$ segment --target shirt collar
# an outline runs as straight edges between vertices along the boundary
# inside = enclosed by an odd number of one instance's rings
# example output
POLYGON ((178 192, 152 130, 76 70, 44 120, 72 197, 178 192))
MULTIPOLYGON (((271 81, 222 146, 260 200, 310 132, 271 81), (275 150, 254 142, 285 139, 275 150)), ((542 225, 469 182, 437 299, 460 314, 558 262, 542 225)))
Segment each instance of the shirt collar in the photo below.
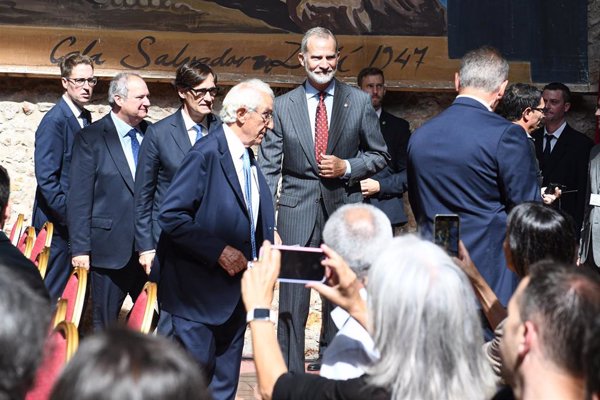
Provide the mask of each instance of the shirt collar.
POLYGON ((382 113, 382 107, 378 108, 380 109, 375 110, 376 114, 377 114, 378 118, 380 118, 382 113))
POLYGON ((559 139, 566 126, 566 121, 564 121, 555 132, 551 133, 551 134, 548 132, 546 127, 544 127, 544 133, 546 136, 546 134, 554 136, 557 139, 559 139))
MULTIPOLYGON (((181 111, 186 129, 188 131, 190 131, 196 124, 185 110, 182 107, 181 111)), ((207 122, 210 115, 206 115, 204 119, 199 125, 203 126, 205 130, 205 132, 208 132, 207 122)))
POLYGON ((491 112, 493 111, 489 104, 488 104, 482 99, 478 97, 471 95, 461 94, 463 95, 459 95, 455 98, 469 98, 478 102, 482 104, 487 110, 491 112))
POLYGON ((242 142, 239 138, 227 124, 222 124, 223 128, 227 142, 229 150, 232 156, 232 159, 236 160, 241 158, 246 150, 246 148, 242 142))
MULTIPOLYGON (((311 98, 317 96, 321 92, 315 88, 309 83, 308 79, 305 83, 305 89, 307 98, 311 98)), ((335 88, 335 79, 332 79, 332 80, 328 86, 324 91, 328 96, 334 96, 335 88)))
POLYGON ((64 93, 62 97, 76 118, 81 118, 81 116, 83 109, 74 103, 67 93, 64 93))
POLYGON ((110 115, 112 120, 115 125, 118 134, 122 137, 126 137, 131 129, 134 128, 140 133, 142 132, 136 127, 133 127, 126 123, 122 120, 112 111, 111 110, 110 115))

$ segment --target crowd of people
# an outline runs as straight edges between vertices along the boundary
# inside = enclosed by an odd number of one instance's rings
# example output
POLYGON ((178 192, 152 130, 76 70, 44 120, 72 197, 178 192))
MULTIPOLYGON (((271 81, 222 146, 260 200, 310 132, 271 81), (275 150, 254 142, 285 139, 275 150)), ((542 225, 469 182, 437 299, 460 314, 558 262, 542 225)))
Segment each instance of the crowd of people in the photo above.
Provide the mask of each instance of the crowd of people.
MULTIPOLYGON (((600 149, 565 121, 572 95, 564 83, 550 83, 541 90, 525 83, 508 84, 509 63, 491 46, 467 52, 454 79, 458 96, 450 107, 411 133, 408 122, 382 110, 386 90, 383 70, 369 67, 358 73, 356 88, 335 78, 340 55, 336 38, 330 30, 316 26, 304 34, 297 59, 306 72, 306 82, 278 97, 261 79, 244 80, 227 91, 218 115, 213 106, 219 91, 216 71, 196 60, 178 66, 173 84, 181 106, 175 113, 153 124, 147 121, 150 91, 141 75, 121 72, 111 80, 108 92, 109 113, 94 123, 87 109, 97 83, 91 58, 80 54, 67 55, 61 62, 62 98, 42 119, 36 133, 35 160, 37 187, 32 222, 37 229, 52 221, 54 230, 47 276, 43 281, 32 264, 0 232, 0 305, 6 322, 0 330, 0 398, 22 398, 31 385, 48 330, 50 310, 64 288, 72 267, 89 268, 94 335, 87 337, 54 386, 51 399, 149 398, 235 399, 246 329, 250 327, 259 396, 266 399, 600 399, 600 273, 600 232, 598 226, 600 149), (271 309, 281 262, 279 244, 323 249, 324 282, 279 283, 278 313, 271 309), (155 338, 113 327, 127 295, 135 300, 148 280, 158 282, 160 314, 155 338), (305 331, 312 289, 322 296, 319 360, 305 367, 305 331), (457 258, 432 242, 435 216, 456 214, 461 224, 457 258), (404 196, 407 192, 418 227, 418 236, 408 233, 404 196)), ((0 226, 8 218, 9 176, 0 166, 0 226)))

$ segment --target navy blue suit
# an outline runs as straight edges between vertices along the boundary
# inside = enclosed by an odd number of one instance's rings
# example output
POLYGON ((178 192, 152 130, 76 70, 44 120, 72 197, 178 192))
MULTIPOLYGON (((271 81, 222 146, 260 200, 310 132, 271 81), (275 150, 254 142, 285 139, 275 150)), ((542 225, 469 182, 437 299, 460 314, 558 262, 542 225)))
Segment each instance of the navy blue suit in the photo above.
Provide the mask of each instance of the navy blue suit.
POLYGON ((380 191, 375 195, 366 199, 365 202, 373 205, 383 211, 390 220, 392 225, 406 224, 407 220, 402 197, 407 188, 407 176, 406 172, 407 156, 407 148, 410 135, 409 123, 405 120, 395 116, 382 110, 379 120, 382 134, 388 149, 391 159, 386 167, 371 177, 373 179, 379 182, 380 187, 380 191))
MULTIPOLYGON (((147 277, 137 260, 137 255, 134 251, 134 180, 126 159, 116 128, 109 113, 99 121, 83 129, 75 138, 71 168, 70 180, 78 183, 71 186, 67 201, 68 228, 71 233, 71 242, 72 256, 89 254, 92 274, 92 282, 94 325, 98 329, 116 319, 120 308, 127 293, 135 300, 147 277), (110 280, 114 281, 118 288, 110 284, 110 280), (106 282, 99 283, 105 278, 106 282)), ((148 124, 143 120, 139 127, 144 132, 148 124)))
POLYGON ((74 136, 82 129, 77 118, 62 97, 59 101, 43 118, 35 133, 35 150, 34 155, 37 186, 32 216, 32 224, 39 231, 47 220, 54 224, 54 231, 45 283, 52 298, 57 299, 62 293, 71 271, 71 262, 68 242, 69 238, 66 219, 66 197, 69 187, 69 174, 74 136))
MULTIPOLYGON (((217 262, 226 244, 241 251, 247 259, 251 260, 250 222, 243 195, 222 126, 196 143, 184 159, 171 184, 164 199, 159 217, 162 233, 158 245, 157 254, 161 267, 159 295, 163 308, 173 315, 175 335, 204 367, 215 399, 234 398, 237 386, 245 326, 245 316, 240 287, 241 273, 231 278, 217 262), (200 332, 189 335, 189 331, 200 332)), ((273 241, 274 225, 274 212, 271 192, 261 172, 257 167, 260 197, 260 204, 256 232, 256 241, 259 246, 264 238, 273 241)), ((251 162, 256 165, 252 153, 251 162)))
POLYGON ((527 137, 522 127, 512 123, 485 108, 481 103, 469 98, 460 97, 446 110, 426 123, 411 135, 408 148, 408 169, 409 197, 421 234, 431 240, 435 214, 454 213, 460 215, 460 235, 474 262, 503 305, 507 304, 518 283, 516 275, 507 269, 502 246, 505 235, 507 214, 513 206, 526 201, 541 201, 534 160, 527 137))

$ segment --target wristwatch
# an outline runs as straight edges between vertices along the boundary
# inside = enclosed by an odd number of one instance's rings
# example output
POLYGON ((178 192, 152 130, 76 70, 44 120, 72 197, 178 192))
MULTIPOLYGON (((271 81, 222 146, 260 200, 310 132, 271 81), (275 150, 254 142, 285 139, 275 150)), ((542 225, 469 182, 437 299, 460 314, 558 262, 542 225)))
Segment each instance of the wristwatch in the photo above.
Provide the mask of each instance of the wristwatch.
POLYGON ((246 322, 248 323, 252 321, 269 321, 275 323, 277 319, 277 315, 276 315, 275 311, 265 308, 254 308, 247 313, 246 322))

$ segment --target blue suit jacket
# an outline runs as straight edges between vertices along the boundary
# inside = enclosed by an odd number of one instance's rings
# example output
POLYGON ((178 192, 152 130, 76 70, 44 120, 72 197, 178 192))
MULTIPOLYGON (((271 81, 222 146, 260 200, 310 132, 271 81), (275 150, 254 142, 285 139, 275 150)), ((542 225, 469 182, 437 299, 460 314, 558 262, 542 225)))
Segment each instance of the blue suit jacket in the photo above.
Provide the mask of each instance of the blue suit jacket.
POLYGON ((74 135, 81 130, 78 120, 62 97, 59 101, 43 118, 35 134, 35 150, 34 155, 37 186, 32 218, 34 226, 39 229, 48 220, 54 224, 55 233, 67 238, 66 225, 66 197, 69 187, 69 175, 74 135))
MULTIPOLYGON (((69 191, 67 202, 68 227, 71 234, 71 247, 73 256, 87 254, 91 255, 91 266, 110 269, 121 269, 129 262, 134 250, 134 181, 114 124, 109 113, 100 120, 83 129, 75 138, 70 176, 71 182, 77 182, 69 191)), ((148 123, 143 120, 139 127, 145 132, 148 123)))
POLYGON ((522 128, 489 111, 480 103, 472 99, 463 97, 456 99, 448 109, 429 121, 411 135, 408 150, 408 169, 409 197, 421 234, 428 239, 432 238, 433 221, 436 214, 455 213, 460 216, 460 235, 478 269, 505 306, 517 285, 517 277, 507 269, 502 246, 505 235, 507 214, 513 206, 526 201, 541 201, 534 160, 526 134, 522 128))
MULTIPOLYGON (((216 263, 226 244, 241 251, 247 259, 251 260, 250 223, 243 195, 222 126, 196 143, 184 159, 169 188, 162 204, 159 219, 162 231, 158 246, 157 254, 161 267, 159 295, 163 308, 173 314, 194 321, 214 325, 222 324, 229 319, 240 300, 240 288, 241 272, 232 278, 216 263)), ((262 173, 257 167, 260 196, 260 203, 256 234, 256 241, 259 246, 264 238, 273 241, 274 223, 274 212, 271 193, 262 173)), ((251 151, 251 162, 256 165, 251 151)))
POLYGON ((397 117, 382 110, 379 120, 381 131, 391 158, 387 166, 382 170, 373 175, 371 178, 379 182, 380 190, 375 196, 366 199, 365 202, 374 205, 385 213, 390 220, 391 224, 399 224, 407 222, 407 217, 404 210, 403 194, 407 189, 407 176, 406 172, 407 156, 407 148, 410 135, 409 123, 405 120, 397 117))
MULTIPOLYGON (((135 226, 136 248, 139 252, 155 249, 160 235, 160 227, 158 223, 158 215, 160 206, 170 184, 183 159, 192 147, 182 114, 181 108, 177 112, 150 126, 146 132, 140 150, 136 172, 135 185, 135 226)), ((207 117, 209 124, 209 133, 220 127, 222 121, 210 113, 207 117)))

